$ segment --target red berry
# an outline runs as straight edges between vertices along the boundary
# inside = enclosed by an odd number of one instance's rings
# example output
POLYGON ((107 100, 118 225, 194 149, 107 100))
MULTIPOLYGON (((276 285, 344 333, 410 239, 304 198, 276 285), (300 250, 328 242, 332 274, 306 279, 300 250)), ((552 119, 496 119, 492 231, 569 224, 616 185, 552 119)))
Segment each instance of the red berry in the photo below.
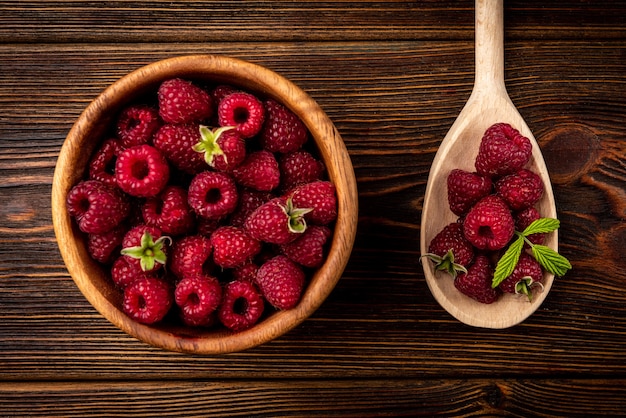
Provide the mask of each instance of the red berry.
POLYGON ((223 98, 239 90, 233 86, 226 84, 221 84, 214 87, 210 92, 212 98, 214 103, 219 105, 223 98))
POLYGON ((232 178, 225 173, 209 171, 204 171, 195 176, 191 181, 188 191, 188 203, 199 216, 210 219, 219 219, 233 212, 237 206, 238 200, 238 193, 236 185, 232 178))
POLYGON ((222 302, 218 310, 218 317, 221 323, 228 328, 234 331, 240 331, 251 327, 258 322, 264 310, 264 300, 253 283, 246 281, 233 281, 224 286, 223 293, 222 302))
POLYGON ((98 150, 97 149, 90 161, 89 166, 89 179, 97 180, 111 187, 117 187, 117 183, 115 179, 115 165, 117 157, 122 149, 121 145, 118 139, 111 138, 104 141, 98 150))
POLYGON ((281 174, 281 190, 288 191, 299 185, 315 181, 320 180, 325 169, 324 164, 310 153, 304 150, 300 150, 281 155, 279 159, 279 167, 281 174))
POLYGON ((466 214, 476 202, 490 194, 492 190, 492 182, 490 178, 476 173, 469 172, 459 169, 453 169, 448 176, 447 181, 447 192, 449 205, 452 212, 459 216, 466 214))
POLYGON ((539 176, 533 172, 527 169, 522 170, 506 176, 498 180, 495 184, 495 190, 498 195, 503 198, 512 210, 516 211, 524 209, 532 206, 540 200, 544 190, 543 182, 539 176))
POLYGON ((162 231, 156 227, 142 224, 130 229, 125 235, 122 241, 122 253, 131 265, 139 266, 143 271, 150 272, 156 271, 162 268, 166 261, 168 250, 166 243, 167 237, 162 236, 162 231))
MULTIPOLYGON (((522 232, 533 222, 541 218, 539 211, 535 208, 531 206, 525 209, 514 214, 515 226, 516 231, 522 232)), ((546 236, 546 233, 535 233, 537 234, 532 234, 526 237, 532 244, 544 244, 546 236)), ((524 243, 526 247, 530 246, 526 243, 524 243)))
POLYGON ((223 268, 234 268, 252 260, 252 258, 261 251, 261 243, 257 240, 253 238, 242 228, 231 226, 222 226, 215 231, 211 236, 211 242, 213 246, 213 257, 215 264, 223 268))
POLYGON ((212 248, 210 239, 201 235, 190 235, 181 238, 175 241, 172 246, 168 267, 173 274, 180 279, 192 276, 211 275, 213 270, 214 264, 211 256, 212 252, 212 248))
POLYGON ((293 206, 297 208, 308 208, 313 209, 305 215, 305 219, 313 224, 326 225, 335 220, 337 216, 337 200, 335 187, 331 182, 320 180, 298 186, 290 195, 293 202, 293 206))
POLYGON ((464 233, 467 240, 478 249, 489 250, 498 250, 503 248, 510 240, 514 234, 514 222, 510 210, 504 201, 499 197, 495 195, 490 195, 480 200, 469 212, 465 218, 464 223, 464 233))
POLYGON ((138 145, 147 144, 151 141, 152 137, 159 127, 161 123, 157 109, 144 105, 132 105, 122 110, 118 118, 116 128, 117 134, 121 141, 121 145, 126 148, 138 145))
POLYGON ((157 149, 149 145, 139 145, 123 150, 119 155, 116 162, 115 173, 117 184, 122 190, 132 196, 141 197, 145 197, 156 196, 165 186, 169 179, 169 166, 163 154, 157 149))
POLYGON ((275 157, 271 152, 265 150, 261 150, 250 153, 242 163, 231 172, 237 183, 245 187, 251 188, 256 190, 269 192, 276 188, 280 182, 280 171, 278 163, 275 157))
POLYGON ((267 119, 260 136, 261 145, 269 151, 274 152, 286 153, 295 151, 301 148, 308 138, 306 126, 296 115, 284 106, 270 99, 264 103, 267 119))
POLYGON ((158 90, 158 97, 159 113, 161 117, 166 123, 179 124, 183 124, 197 122, 202 122, 210 118, 213 112, 213 104, 210 96, 206 91, 187 80, 177 78, 164 81, 160 86, 158 90))
POLYGON ((97 180, 86 180, 80 182, 69 191, 66 202, 67 209, 70 216, 74 217, 80 230, 86 233, 101 233, 109 231, 119 224, 123 219, 127 217, 130 211, 130 206, 126 197, 116 188, 110 187, 97 180))
POLYGON ((234 281, 241 280, 248 281, 252 283, 256 283, 256 275, 258 271, 259 267, 256 263, 252 262, 248 262, 234 268, 232 272, 232 277, 234 281))
POLYGON ((291 199, 278 198, 274 198, 260 206, 251 214, 247 218, 244 227, 251 237, 263 242, 275 244, 285 244, 294 240, 302 233, 306 230, 306 224, 304 220, 304 215, 307 211, 293 207, 291 199))
POLYGON ((465 237, 462 223, 456 222, 447 225, 432 239, 429 245, 427 257, 434 261, 436 270, 447 271, 452 277, 456 277, 458 273, 466 271, 466 269, 474 259, 474 247, 465 237))
POLYGON ((531 287, 536 283, 540 284, 543 279, 543 271, 541 265, 531 256, 527 252, 522 252, 517 264, 512 273, 499 284, 499 288, 504 292, 516 294, 525 294, 532 301, 532 291, 531 287))
POLYGON ((468 268, 468 272, 458 275, 454 282, 456 288, 462 293, 482 303, 489 304, 494 302, 500 297, 500 291, 496 288, 492 288, 493 272, 493 268, 488 258, 483 255, 478 255, 475 259, 474 263, 468 268))
POLYGON ((166 158, 173 166, 182 171, 191 174, 196 174, 208 168, 203 156, 201 153, 194 151, 193 147, 200 141, 200 125, 196 124, 184 124, 180 125, 168 124, 164 124, 157 132, 154 137, 154 146, 161 151, 166 158))
POLYGON ((145 272, 136 264, 129 262, 128 258, 121 256, 114 261, 111 267, 111 276, 113 281, 120 289, 124 289, 129 285, 140 278, 153 277, 153 274, 145 272))
POLYGON ((290 309, 296 306, 300 299, 304 287, 305 279, 305 275, 301 267, 283 255, 279 255, 263 263, 257 272, 256 281, 260 289, 262 294, 271 305, 278 309, 290 309))
POLYGON ((163 280, 153 277, 144 277, 136 280, 124 289, 123 311, 133 319, 140 323, 151 324, 161 321, 167 314, 173 302, 173 297, 168 285, 163 280))
POLYGON ((238 206, 232 214, 230 218, 230 225, 239 227, 244 225, 247 217, 263 204, 270 200, 274 196, 268 192, 262 192, 247 188, 243 188, 240 192, 239 197, 238 206))
POLYGON ((142 207, 143 218, 146 224, 158 227, 164 233, 168 235, 181 235, 190 232, 195 223, 193 212, 188 203, 187 191, 181 186, 168 186, 156 197, 147 198, 142 207))
POLYGON ((483 136, 475 162, 475 168, 479 174, 490 176, 500 176, 512 173, 521 170, 529 160, 531 155, 532 147, 530 140, 510 125, 505 123, 497 123, 488 128, 483 136))
POLYGON ((262 102, 253 95, 246 92, 235 92, 228 95, 221 100, 218 106, 218 117, 219 125, 225 127, 233 126, 238 131, 243 138, 250 138, 256 135, 262 128, 265 117, 265 111, 262 102))
POLYGON ((124 222, 122 222, 110 230, 102 233, 88 234, 87 241, 88 251, 92 258, 100 263, 107 264, 119 255, 119 249, 121 251, 122 241, 127 231, 127 227, 124 222))
POLYGON ((280 247, 283 254, 293 261, 305 267, 313 268, 321 265, 325 257, 325 246, 332 233, 330 229, 326 226, 310 225, 302 235, 295 240, 280 247))
POLYGON ((191 326, 205 326, 210 325, 213 321, 213 314, 220 304, 222 295, 222 289, 220 284, 216 278, 211 276, 202 275, 200 276, 189 276, 181 280, 176 286, 174 294, 175 301, 181 310, 181 316, 185 324, 191 326))
POLYGON ((200 142, 194 145, 193 150, 202 154, 206 164, 219 171, 231 171, 245 160, 246 156, 246 144, 238 132, 229 127, 212 130, 204 126, 200 126, 200 142))

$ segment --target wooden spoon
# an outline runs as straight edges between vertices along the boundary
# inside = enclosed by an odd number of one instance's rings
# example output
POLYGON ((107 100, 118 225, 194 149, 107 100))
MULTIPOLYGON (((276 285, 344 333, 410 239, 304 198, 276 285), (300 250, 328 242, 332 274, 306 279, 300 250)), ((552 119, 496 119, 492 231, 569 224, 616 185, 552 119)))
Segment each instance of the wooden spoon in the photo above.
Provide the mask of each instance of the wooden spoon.
MULTIPOLYGON (((539 147, 533 135, 507 94, 504 79, 503 0, 477 0, 475 13, 475 83, 470 97, 441 144, 435 156, 429 175, 422 212, 420 245, 422 254, 426 254, 431 240, 445 225, 458 219, 448 207, 446 178, 452 169, 459 168, 469 171, 475 171, 474 162, 483 133, 491 125, 498 122, 509 123, 530 139, 533 149, 531 159, 527 166, 542 178, 545 189, 543 196, 536 206, 543 217, 556 218, 556 209, 549 176, 539 147)), ((482 304, 460 293, 454 286, 452 278, 446 273, 434 271, 432 262, 424 258, 422 262, 427 283, 433 295, 440 305, 461 322, 477 327, 492 328, 506 328, 520 323, 532 314, 541 304, 551 288, 554 276, 548 273, 544 274, 543 290, 535 294, 531 303, 526 297, 506 294, 493 304, 482 304)), ((545 245, 557 251, 558 243, 557 231, 548 234, 545 245)))

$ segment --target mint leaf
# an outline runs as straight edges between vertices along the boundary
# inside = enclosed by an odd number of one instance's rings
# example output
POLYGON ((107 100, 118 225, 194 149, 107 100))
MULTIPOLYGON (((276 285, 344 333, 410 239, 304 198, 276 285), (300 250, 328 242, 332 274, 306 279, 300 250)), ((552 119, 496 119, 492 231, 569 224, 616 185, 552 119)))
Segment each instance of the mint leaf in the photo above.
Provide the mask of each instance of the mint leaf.
POLYGON ((532 222, 522 233, 526 237, 533 234, 540 233, 546 233, 551 232, 559 228, 560 224, 559 220, 552 218, 541 218, 532 222))
POLYGON ((524 245, 524 237, 519 234, 517 240, 512 243, 504 254, 500 259, 496 267, 492 281, 492 288, 495 288, 512 273, 517 264, 524 245))
POLYGON ((532 253, 534 257, 539 263, 545 269, 556 276, 562 276, 572 267, 569 261, 564 257, 548 247, 543 245, 532 245, 532 253))

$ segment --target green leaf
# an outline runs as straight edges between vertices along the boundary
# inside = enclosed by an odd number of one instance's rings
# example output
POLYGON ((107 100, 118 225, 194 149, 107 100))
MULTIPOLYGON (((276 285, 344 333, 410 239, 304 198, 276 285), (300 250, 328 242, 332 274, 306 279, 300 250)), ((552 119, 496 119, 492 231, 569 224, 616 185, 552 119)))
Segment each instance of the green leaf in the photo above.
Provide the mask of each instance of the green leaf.
POLYGON ((551 232, 559 228, 560 224, 559 220, 552 218, 541 218, 532 222, 522 233, 523 236, 527 236, 538 233, 546 233, 551 232))
POLYGON ((495 288, 512 273, 517 264, 524 245, 524 237, 518 234, 518 238, 512 243, 504 254, 500 259, 496 267, 492 281, 492 288, 495 288))
POLYGON ((539 263, 545 269, 556 276, 563 276, 572 266, 567 259, 550 248, 543 245, 534 245, 532 248, 532 253, 534 257, 539 263))

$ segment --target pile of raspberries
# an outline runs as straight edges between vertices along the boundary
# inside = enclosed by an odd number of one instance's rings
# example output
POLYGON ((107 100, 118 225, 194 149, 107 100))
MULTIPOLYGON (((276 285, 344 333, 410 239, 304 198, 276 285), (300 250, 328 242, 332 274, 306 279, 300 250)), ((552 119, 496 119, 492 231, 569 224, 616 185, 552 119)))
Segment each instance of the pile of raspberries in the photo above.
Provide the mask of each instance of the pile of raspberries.
POLYGON ((86 177, 71 189, 67 197, 67 211, 85 236, 89 255, 109 271, 111 280, 123 295, 123 312, 138 322, 152 324, 167 320, 193 327, 223 327, 238 332, 253 326, 270 310, 290 309, 297 305, 310 275, 325 261, 337 213, 336 189, 330 181, 308 131, 300 119, 282 104, 228 84, 206 86, 194 80, 175 78, 161 82, 157 92, 143 102, 133 102, 122 110, 90 160, 86 177))

